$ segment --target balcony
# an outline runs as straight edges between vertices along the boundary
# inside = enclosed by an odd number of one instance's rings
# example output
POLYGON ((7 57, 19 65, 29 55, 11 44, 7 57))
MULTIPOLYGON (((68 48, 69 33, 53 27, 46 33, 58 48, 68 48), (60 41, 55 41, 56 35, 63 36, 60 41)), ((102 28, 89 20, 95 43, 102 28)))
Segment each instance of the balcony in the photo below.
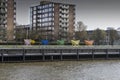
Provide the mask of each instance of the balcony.
MULTIPOLYGON (((5 19, 7 17, 4 15, 0 15, 1 20, 2 19, 5 19)), ((0 14, 2 14, 1 12, 0 14)))
POLYGON ((62 14, 64 15, 60 15, 60 18, 68 18, 69 16, 70 15, 62 14))
POLYGON ((1 10, 1 13, 5 14, 7 12, 5 10, 1 10))
POLYGON ((69 10, 67 9, 60 9, 60 11, 59 9, 60 13, 67 14, 69 13, 69 10))
POLYGON ((63 10, 62 13, 67 14, 69 13, 69 10, 63 10))
POLYGON ((0 5, 0 8, 7 8, 7 6, 5 5, 0 5))
POLYGON ((60 5, 60 8, 67 9, 69 9, 69 5, 60 5))

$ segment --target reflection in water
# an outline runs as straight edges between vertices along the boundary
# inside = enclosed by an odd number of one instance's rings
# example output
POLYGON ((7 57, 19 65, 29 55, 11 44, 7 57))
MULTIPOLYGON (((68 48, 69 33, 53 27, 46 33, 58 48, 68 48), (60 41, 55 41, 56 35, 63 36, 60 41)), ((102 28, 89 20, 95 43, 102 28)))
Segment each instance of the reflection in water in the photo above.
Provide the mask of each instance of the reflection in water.
POLYGON ((118 60, 103 60, 99 61, 93 60, 95 61, 69 61, 51 62, 47 62, 25 63, 1 63, 0 66, 0 80, 119 80, 120 78, 120 61, 118 60))

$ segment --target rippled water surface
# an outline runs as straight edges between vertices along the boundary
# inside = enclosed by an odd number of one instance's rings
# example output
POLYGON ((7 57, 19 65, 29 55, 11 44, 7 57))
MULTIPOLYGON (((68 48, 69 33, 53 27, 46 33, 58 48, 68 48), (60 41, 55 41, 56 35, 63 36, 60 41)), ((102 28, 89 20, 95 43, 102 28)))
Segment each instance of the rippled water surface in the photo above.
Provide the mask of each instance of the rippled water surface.
POLYGON ((28 63, 0 63, 0 80, 120 80, 120 60, 102 60, 98 61, 94 60, 95 61, 69 61, 51 62, 38 62, 32 63, 34 62, 28 63))

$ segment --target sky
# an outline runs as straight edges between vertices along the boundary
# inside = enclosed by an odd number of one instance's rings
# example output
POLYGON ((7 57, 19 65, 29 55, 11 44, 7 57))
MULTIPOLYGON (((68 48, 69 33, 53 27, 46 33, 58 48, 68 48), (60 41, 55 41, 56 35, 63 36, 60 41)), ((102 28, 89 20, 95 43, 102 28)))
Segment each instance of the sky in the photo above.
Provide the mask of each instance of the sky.
MULTIPOLYGON (((103 29, 107 29, 107 27, 113 27, 114 29, 118 29, 116 28, 120 27, 120 0, 48 0, 50 1, 66 3, 71 4, 75 4, 76 6, 76 18, 75 23, 79 22, 77 21, 81 21, 87 26, 87 30, 93 30, 98 28, 103 29)), ((32 6, 39 5, 41 0, 15 0, 16 2, 16 20, 17 24, 20 24, 25 25, 30 24, 30 7, 32 6)))

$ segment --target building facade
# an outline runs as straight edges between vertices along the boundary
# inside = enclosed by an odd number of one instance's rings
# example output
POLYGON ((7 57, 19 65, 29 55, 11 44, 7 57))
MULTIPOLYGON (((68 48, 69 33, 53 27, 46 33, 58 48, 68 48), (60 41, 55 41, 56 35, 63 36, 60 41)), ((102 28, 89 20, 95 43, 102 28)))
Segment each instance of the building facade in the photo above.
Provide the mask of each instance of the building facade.
POLYGON ((14 40, 14 31, 16 20, 16 4, 14 0, 0 0, 0 40, 8 40, 8 41, 10 40, 14 40))
POLYGON ((74 28, 75 20, 75 5, 71 4, 58 3, 46 1, 42 1, 41 0, 40 5, 34 6, 30 8, 30 13, 31 21, 32 29, 35 30, 40 30, 41 36, 43 39, 54 40, 60 39, 69 40, 74 38, 74 33, 75 29, 74 31, 75 27, 74 28))

